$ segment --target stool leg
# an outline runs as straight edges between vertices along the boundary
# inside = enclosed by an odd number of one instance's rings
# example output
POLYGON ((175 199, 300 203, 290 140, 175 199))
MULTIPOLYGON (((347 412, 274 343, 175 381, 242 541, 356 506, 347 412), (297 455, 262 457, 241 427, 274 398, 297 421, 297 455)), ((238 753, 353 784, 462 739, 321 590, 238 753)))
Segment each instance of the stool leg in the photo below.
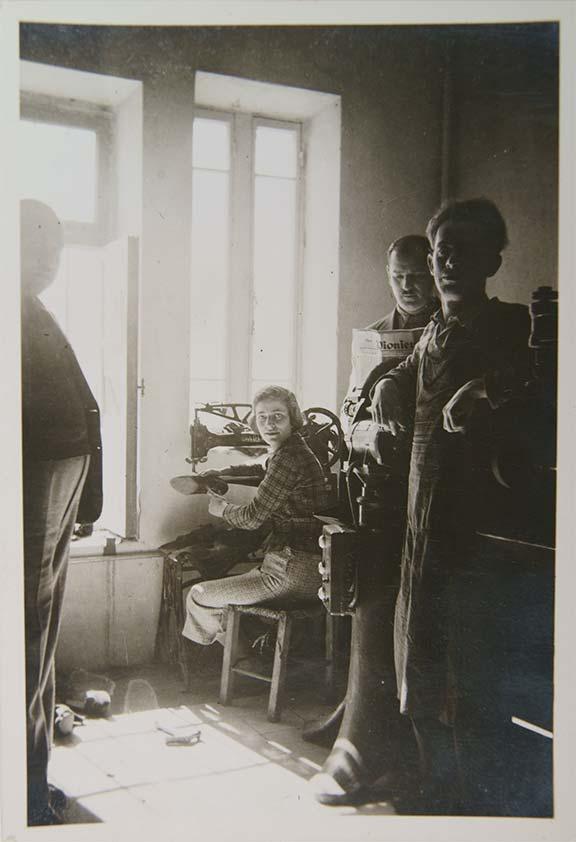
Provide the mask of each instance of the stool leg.
POLYGON ((176 636, 175 644, 176 656, 179 663, 185 690, 189 690, 190 686, 190 670, 187 658, 188 650, 186 646, 186 642, 181 633, 184 624, 185 614, 183 600, 183 565, 180 559, 175 558, 170 564, 172 585, 173 590, 172 605, 174 620, 174 629, 176 636))
POLYGON ((273 669, 268 709, 268 717, 269 721, 279 721, 284 697, 284 689, 286 677, 287 662, 290 644, 292 621, 288 614, 283 612, 279 618, 278 626, 273 669))
POLYGON ((233 688, 234 677, 233 667, 236 657, 240 626, 240 614, 236 612, 231 605, 227 612, 227 620, 226 633, 223 658, 220 693, 220 703, 225 706, 231 701, 233 688))

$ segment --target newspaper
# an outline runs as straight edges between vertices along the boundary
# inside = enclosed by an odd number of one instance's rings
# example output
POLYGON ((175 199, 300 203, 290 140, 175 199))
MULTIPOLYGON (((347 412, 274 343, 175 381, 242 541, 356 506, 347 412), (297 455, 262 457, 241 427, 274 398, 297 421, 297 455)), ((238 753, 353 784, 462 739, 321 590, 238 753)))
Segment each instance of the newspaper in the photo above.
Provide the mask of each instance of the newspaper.
POLYGON ((361 397, 367 397, 366 393, 371 385, 371 375, 377 367, 380 375, 393 368, 411 353, 423 332, 423 328, 417 329, 402 329, 383 331, 368 329, 354 329, 352 341, 352 371, 348 391, 342 407, 341 422, 346 433, 351 420, 355 416, 358 403, 361 397))
POLYGON ((393 367, 409 355, 413 350, 424 329, 379 331, 368 329, 354 329, 352 343, 352 385, 360 387, 364 384, 370 373, 376 366, 389 361, 393 367))

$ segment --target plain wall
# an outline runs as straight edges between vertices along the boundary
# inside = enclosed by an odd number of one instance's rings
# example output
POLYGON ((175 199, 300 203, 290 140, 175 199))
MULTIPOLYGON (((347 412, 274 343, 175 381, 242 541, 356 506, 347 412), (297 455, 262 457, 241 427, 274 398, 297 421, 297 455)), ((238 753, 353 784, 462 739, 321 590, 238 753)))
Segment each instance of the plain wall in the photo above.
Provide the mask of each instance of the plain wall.
POLYGON ((57 654, 58 669, 64 672, 77 668, 99 670, 112 666, 128 666, 149 662, 153 660, 160 605, 163 560, 160 555, 106 556, 75 558, 70 560, 57 654))
POLYGON ((557 28, 515 25, 501 30, 489 26, 483 34, 467 32, 454 49, 454 106, 453 176, 458 196, 485 195, 495 200, 507 221, 510 244, 503 254, 503 265, 488 287, 489 293, 501 298, 528 304, 532 290, 541 285, 558 286, 558 83, 557 28))

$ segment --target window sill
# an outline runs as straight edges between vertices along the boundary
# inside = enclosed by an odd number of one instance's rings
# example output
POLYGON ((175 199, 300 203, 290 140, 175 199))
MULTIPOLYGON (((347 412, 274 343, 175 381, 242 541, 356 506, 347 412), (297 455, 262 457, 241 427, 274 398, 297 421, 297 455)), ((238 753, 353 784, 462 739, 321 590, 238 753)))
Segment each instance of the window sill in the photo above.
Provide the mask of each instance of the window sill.
POLYGON ((105 530, 98 530, 89 536, 72 540, 70 547, 70 558, 74 559, 107 557, 136 556, 159 556, 163 554, 155 547, 149 546, 135 539, 123 539, 105 530))

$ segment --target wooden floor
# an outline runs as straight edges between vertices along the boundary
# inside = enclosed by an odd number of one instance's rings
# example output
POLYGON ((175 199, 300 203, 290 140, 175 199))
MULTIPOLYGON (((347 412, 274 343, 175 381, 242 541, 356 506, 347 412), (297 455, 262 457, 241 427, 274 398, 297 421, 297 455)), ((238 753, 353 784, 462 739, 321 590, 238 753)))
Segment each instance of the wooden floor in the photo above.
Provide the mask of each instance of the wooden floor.
POLYGON ((303 725, 332 709, 322 697, 325 687, 322 674, 313 664, 293 670, 288 683, 287 704, 280 723, 270 723, 266 716, 268 686, 247 678, 238 679, 238 695, 230 707, 217 704, 221 654, 215 647, 205 648, 194 671, 190 689, 185 692, 178 667, 160 664, 107 672, 116 683, 111 714, 107 719, 88 719, 54 747, 50 770, 51 781, 65 791, 71 800, 65 819, 71 824, 102 822, 115 831, 143 834, 133 838, 166 840, 184 838, 266 840, 354 840, 378 838, 375 824, 395 814, 391 805, 383 802, 359 807, 324 807, 314 800, 307 781, 319 770, 329 751, 301 740, 303 725), (194 725, 202 732, 199 744, 187 746, 169 746, 159 725, 176 731, 194 725))

